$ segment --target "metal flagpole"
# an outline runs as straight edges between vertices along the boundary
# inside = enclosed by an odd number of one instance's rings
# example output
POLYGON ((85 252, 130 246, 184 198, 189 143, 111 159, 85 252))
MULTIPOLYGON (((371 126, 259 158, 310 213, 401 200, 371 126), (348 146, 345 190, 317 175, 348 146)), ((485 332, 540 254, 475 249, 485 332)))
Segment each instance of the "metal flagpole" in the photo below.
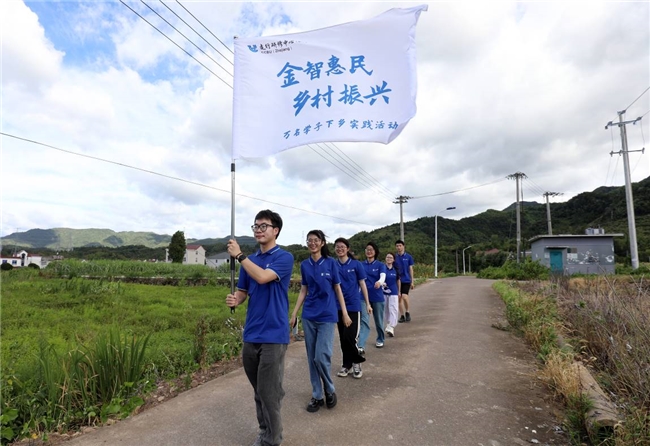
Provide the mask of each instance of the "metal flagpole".
MULTIPOLYGON (((234 158, 231 161, 231 239, 235 239, 235 163, 234 158)), ((230 284, 231 294, 235 294, 235 259, 232 255, 230 258, 230 284)), ((231 307, 231 313, 235 313, 235 307, 231 307)))

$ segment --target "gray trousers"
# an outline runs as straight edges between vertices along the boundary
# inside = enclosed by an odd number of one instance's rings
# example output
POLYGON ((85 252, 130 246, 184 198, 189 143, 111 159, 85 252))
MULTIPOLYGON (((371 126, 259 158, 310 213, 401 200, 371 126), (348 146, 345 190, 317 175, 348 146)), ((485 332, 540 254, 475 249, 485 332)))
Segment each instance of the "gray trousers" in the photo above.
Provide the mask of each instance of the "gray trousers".
POLYGON ((254 390, 257 418, 264 445, 278 445, 282 443, 281 403, 285 393, 282 386, 284 370, 284 359, 287 348, 287 344, 244 343, 242 353, 243 364, 245 372, 254 390))

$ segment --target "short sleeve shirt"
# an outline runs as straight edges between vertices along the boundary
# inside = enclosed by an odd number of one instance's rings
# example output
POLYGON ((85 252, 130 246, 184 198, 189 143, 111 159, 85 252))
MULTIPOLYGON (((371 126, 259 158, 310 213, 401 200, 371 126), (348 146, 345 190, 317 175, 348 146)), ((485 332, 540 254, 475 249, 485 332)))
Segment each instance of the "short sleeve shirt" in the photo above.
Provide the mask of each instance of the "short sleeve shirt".
POLYGON ((386 285, 390 290, 390 295, 398 295, 399 293, 398 286, 397 288, 398 272, 394 266, 391 268, 386 267, 386 282, 385 280, 386 285))
POLYGON ((241 268, 237 286, 239 290, 247 292, 249 296, 248 306, 244 330, 244 342, 253 343, 266 343, 289 344, 289 304, 288 291, 294 260, 292 254, 282 249, 276 246, 263 254, 259 249, 257 253, 246 257, 263 269, 271 270, 277 275, 277 279, 263 285, 258 283, 250 277, 243 267, 241 268))
POLYGON ((403 255, 396 254, 396 262, 398 263, 400 275, 400 279, 402 283, 412 283, 412 278, 410 275, 410 266, 414 265, 414 261, 413 257, 409 254, 405 252, 403 255))
POLYGON ((386 273, 386 267, 383 263, 376 260, 369 262, 367 260, 362 263, 366 272, 366 285, 368 290, 369 302, 384 302, 385 300, 382 288, 374 288, 375 283, 380 279, 380 273, 386 273))
MULTIPOLYGON (((349 257, 348 260, 344 263, 337 261, 341 283, 341 287, 345 302, 347 311, 350 312, 357 312, 361 311, 361 301, 363 298, 360 288, 359 280, 365 280, 366 276, 365 270, 360 262, 349 257)), ((337 298, 336 302, 338 311, 340 309, 340 305, 337 298)))
POLYGON ((338 312, 336 302, 337 298, 334 289, 334 285, 340 284, 339 269, 336 263, 339 261, 329 257, 321 257, 317 262, 310 257, 301 263, 301 272, 302 280, 301 284, 307 286, 307 293, 303 305, 302 318, 316 322, 338 322, 338 312))

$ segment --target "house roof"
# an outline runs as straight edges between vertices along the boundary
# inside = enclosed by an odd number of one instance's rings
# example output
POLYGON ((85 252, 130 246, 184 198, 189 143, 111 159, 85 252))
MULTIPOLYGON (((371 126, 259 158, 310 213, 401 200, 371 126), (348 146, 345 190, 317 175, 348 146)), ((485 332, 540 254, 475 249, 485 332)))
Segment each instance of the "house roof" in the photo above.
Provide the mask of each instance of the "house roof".
POLYGON ((202 245, 192 244, 190 245, 186 245, 186 249, 189 250, 199 250, 197 249, 202 248, 202 245))
POLYGON ((624 234, 618 233, 612 234, 594 234, 590 235, 586 234, 581 234, 573 235, 569 234, 547 235, 538 235, 533 237, 529 239, 529 242, 534 242, 538 240, 549 239, 564 239, 587 238, 605 238, 620 237, 624 237, 624 234))
POLYGON ((230 258, 230 255, 227 253, 229 252, 223 252, 208 256, 210 257, 206 257, 211 260, 217 260, 226 259, 230 258))

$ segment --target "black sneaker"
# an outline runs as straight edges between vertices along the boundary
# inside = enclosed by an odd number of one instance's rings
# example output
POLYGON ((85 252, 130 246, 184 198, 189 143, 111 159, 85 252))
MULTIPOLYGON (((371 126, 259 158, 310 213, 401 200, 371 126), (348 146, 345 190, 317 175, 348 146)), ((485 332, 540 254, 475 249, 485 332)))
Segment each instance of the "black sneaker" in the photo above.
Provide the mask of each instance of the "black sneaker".
POLYGON ((327 392, 325 396, 326 404, 327 408, 330 409, 336 406, 337 402, 337 397, 335 392, 331 393, 333 394, 327 394, 327 392))
POLYGON ((405 320, 406 322, 410 322, 411 321, 411 317, 409 312, 406 312, 405 315, 405 320))
POLYGON ((405 320, 405 316, 403 315, 399 318, 398 323, 403 323, 407 320, 405 320))
POLYGON ((320 407, 324 405, 324 400, 322 399, 317 399, 312 397, 308 405, 307 406, 307 411, 310 412, 317 412, 320 408, 320 407))

